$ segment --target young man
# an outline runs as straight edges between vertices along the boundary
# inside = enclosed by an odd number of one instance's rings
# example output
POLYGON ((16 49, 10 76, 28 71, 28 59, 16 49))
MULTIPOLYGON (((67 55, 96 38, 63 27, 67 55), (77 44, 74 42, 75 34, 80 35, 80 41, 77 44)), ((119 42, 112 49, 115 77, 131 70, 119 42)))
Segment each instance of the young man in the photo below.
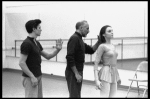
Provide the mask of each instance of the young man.
POLYGON ((25 25, 27 31, 29 35, 27 37, 23 42, 21 45, 20 49, 21 53, 19 62, 19 66, 20 66, 23 72, 22 74, 23 78, 23 80, 22 82, 25 89, 25 97, 43 97, 42 88, 42 80, 41 63, 41 54, 44 58, 49 59, 50 59, 57 55, 62 48, 62 43, 63 43, 61 39, 57 40, 56 45, 56 50, 55 50, 51 53, 50 54, 44 51, 42 46, 41 46, 40 42, 36 40, 37 37, 41 35, 41 25, 40 27, 41 20, 37 19, 33 20, 29 20, 25 25))
POLYGON ((69 93, 69 97, 72 98, 74 97, 79 98, 81 97, 81 90, 83 77, 83 73, 85 54, 93 54, 96 50, 100 44, 101 43, 98 35, 98 40, 94 46, 92 47, 83 42, 82 37, 86 37, 86 36, 89 32, 89 26, 87 22, 88 21, 82 20, 84 21, 77 22, 76 26, 76 30, 75 32, 70 38, 68 42, 67 49, 67 53, 66 57, 67 61, 67 65, 65 73, 65 75, 67 82, 69 93))

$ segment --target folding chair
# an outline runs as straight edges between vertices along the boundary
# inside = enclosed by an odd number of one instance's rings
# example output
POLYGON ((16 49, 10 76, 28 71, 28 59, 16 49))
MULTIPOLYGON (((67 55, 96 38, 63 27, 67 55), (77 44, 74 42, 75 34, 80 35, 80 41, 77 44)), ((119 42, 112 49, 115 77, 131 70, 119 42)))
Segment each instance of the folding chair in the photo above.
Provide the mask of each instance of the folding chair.
POLYGON ((135 72, 133 79, 129 79, 130 82, 131 80, 131 83, 128 90, 126 97, 127 98, 129 91, 130 93, 132 82, 133 84, 133 81, 137 82, 138 96, 140 95, 139 90, 139 89, 141 86, 144 87, 144 91, 142 97, 144 97, 146 92, 148 88, 147 84, 145 85, 139 85, 138 81, 139 82, 144 82, 148 83, 148 79, 140 79, 136 77, 140 76, 140 72, 145 72, 147 75, 148 69, 148 61, 142 61, 138 66, 135 72))

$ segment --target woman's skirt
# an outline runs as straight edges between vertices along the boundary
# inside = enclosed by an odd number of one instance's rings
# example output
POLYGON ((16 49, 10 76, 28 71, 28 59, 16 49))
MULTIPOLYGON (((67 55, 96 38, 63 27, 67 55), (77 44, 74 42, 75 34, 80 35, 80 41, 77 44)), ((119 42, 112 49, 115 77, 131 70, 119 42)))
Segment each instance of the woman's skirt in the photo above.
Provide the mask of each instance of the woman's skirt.
POLYGON ((117 83, 118 81, 119 80, 120 80, 119 74, 117 69, 116 66, 106 65, 104 66, 100 69, 98 73, 99 79, 101 82, 102 80, 107 82, 110 83, 117 83))

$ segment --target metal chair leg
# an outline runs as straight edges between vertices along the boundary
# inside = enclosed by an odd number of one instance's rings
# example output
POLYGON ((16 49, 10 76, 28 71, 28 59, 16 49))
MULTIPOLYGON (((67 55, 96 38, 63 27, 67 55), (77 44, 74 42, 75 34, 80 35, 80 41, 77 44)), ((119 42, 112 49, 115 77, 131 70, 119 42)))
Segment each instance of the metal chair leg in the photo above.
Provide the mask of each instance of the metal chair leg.
POLYGON ((140 96, 139 87, 138 82, 137 82, 138 94, 138 98, 140 96))
MULTIPOLYGON (((138 81, 137 82, 138 93, 138 98, 140 96, 139 89, 138 81)), ((135 74, 136 80, 137 78, 137 74, 135 74)))
POLYGON ((145 89, 142 97, 144 97, 147 90, 148 89, 145 89))
POLYGON ((134 81, 132 81, 129 87, 126 97, 126 99, 131 88, 131 86, 133 82, 134 81))

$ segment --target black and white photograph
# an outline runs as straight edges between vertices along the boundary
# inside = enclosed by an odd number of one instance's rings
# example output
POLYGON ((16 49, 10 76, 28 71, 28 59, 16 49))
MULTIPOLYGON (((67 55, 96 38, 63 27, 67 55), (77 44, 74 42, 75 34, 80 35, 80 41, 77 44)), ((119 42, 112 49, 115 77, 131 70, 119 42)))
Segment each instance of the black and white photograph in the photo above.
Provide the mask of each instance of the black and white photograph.
POLYGON ((2 98, 148 98, 148 1, 2 1, 2 98))

